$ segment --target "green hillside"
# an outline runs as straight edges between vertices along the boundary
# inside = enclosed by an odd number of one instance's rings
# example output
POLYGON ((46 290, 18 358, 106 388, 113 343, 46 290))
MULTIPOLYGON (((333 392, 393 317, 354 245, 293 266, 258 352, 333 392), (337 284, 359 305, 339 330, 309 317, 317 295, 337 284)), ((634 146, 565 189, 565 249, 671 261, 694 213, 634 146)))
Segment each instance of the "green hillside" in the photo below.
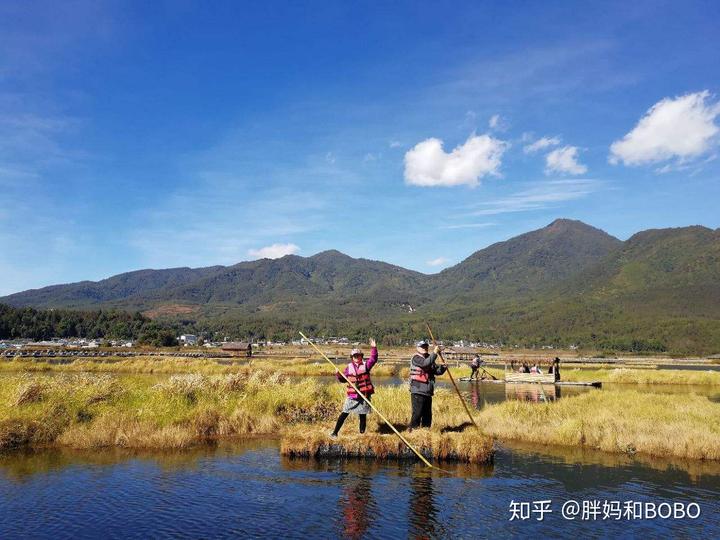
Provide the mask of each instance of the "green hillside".
POLYGON ((422 333, 423 320, 434 320, 446 338, 467 338, 525 345, 576 345, 606 349, 645 351, 720 352, 720 231, 699 227, 642 231, 624 242, 579 221, 557 220, 550 225, 477 251, 459 264, 431 276, 377 261, 352 258, 334 250, 307 257, 290 256, 199 269, 144 270, 115 276, 99 282, 84 282, 22 292, 0 299, 4 303, 14 306, 139 310, 177 327, 230 334, 290 338, 300 327, 317 334, 383 335, 388 342, 401 342, 422 333))

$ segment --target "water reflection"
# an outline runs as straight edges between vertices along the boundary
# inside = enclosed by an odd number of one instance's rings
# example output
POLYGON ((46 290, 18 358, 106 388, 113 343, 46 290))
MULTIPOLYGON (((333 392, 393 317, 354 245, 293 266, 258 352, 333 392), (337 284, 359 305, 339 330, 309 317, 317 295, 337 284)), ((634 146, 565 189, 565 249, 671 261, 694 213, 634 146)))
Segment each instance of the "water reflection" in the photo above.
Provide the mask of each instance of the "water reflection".
POLYGON ((52 474, 71 468, 98 469, 136 461, 153 464, 166 473, 197 470, 202 467, 203 460, 255 450, 259 450, 276 447, 276 441, 264 439, 251 439, 240 441, 223 441, 216 446, 204 445, 181 450, 151 451, 130 450, 119 448, 110 448, 94 451, 73 449, 61 447, 43 450, 30 449, 0 454, 0 477, 19 484, 32 481, 33 476, 52 474))
POLYGON ((505 384, 505 391, 506 399, 515 400, 537 402, 548 402, 555 401, 561 397, 561 387, 553 385, 545 385, 528 383, 528 384, 519 383, 517 384, 505 384))
POLYGON ((342 532, 344 537, 355 540, 363 537, 372 523, 374 514, 376 509, 374 500, 372 496, 372 476, 366 473, 358 475, 353 474, 345 475, 342 479, 342 493, 339 503, 342 520, 342 532))
POLYGON ((563 387, 552 385, 543 385, 528 383, 502 384, 474 381, 464 383, 471 403, 477 409, 481 409, 486 405, 498 403, 508 400, 514 400, 538 402, 551 402, 564 397, 579 395, 586 392, 597 390, 592 388, 584 387, 563 387))
POLYGON ((605 468, 603 475, 604 479, 609 476, 607 471, 621 470, 626 472, 630 470, 639 473, 645 469, 663 473, 669 472, 681 476, 684 482, 696 483, 702 478, 716 477, 714 481, 720 480, 720 462, 688 459, 673 457, 648 456, 641 454, 612 453, 585 447, 542 445, 512 441, 502 443, 501 447, 515 455, 528 459, 531 455, 558 471, 557 464, 570 467, 583 467, 584 472, 591 466, 597 466, 605 468))
POLYGON ((433 479, 432 475, 424 471, 418 471, 410 477, 409 504, 410 528, 409 533, 412 538, 436 538, 445 536, 435 498, 433 479))

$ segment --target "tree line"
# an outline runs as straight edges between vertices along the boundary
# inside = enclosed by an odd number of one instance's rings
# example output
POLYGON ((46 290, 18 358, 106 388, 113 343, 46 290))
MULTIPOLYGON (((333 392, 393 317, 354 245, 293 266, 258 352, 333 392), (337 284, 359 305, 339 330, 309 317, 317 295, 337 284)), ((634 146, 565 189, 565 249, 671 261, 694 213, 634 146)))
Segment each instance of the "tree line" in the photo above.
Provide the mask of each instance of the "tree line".
POLYGON ((59 309, 38 310, 33 308, 17 308, 0 304, 0 339, 20 339, 47 340, 53 338, 120 339, 132 340, 142 344, 158 346, 171 346, 177 344, 175 328, 171 325, 154 321, 138 312, 132 313, 116 310, 104 310, 82 311, 59 309))

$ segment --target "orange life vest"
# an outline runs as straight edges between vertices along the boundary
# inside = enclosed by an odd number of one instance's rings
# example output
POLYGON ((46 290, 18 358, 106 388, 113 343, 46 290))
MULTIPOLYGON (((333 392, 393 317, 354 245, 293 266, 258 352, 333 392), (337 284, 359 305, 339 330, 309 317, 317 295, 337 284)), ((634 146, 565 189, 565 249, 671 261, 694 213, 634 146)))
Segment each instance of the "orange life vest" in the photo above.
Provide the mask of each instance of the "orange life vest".
POLYGON ((411 360, 410 381, 416 381, 427 384, 430 378, 430 371, 431 367, 425 368, 420 367, 415 365, 411 360))
MULTIPOLYGON (((367 395, 374 393, 374 388, 371 381, 370 374, 367 369, 366 362, 364 361, 358 365, 351 361, 348 365, 346 371, 348 380, 354 384, 362 394, 367 395)), ((349 393, 355 393, 355 391, 349 383, 347 389, 349 393)))

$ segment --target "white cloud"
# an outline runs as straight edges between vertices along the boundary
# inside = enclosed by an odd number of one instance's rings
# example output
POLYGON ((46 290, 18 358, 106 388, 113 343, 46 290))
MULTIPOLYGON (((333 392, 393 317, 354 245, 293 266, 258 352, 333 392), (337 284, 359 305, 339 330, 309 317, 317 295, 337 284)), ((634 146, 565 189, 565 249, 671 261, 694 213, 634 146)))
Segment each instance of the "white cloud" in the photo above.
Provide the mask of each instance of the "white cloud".
POLYGON ((564 147, 556 149, 546 155, 546 174, 560 173, 561 174, 583 174, 587 172, 587 167, 578 162, 578 148, 574 146, 564 146, 564 147))
POLYGON ((381 154, 368 153, 363 157, 363 162, 370 162, 379 160, 381 158, 381 154))
POLYGON ((498 175, 502 156, 507 147, 507 143, 487 135, 471 135, 464 144, 457 147, 450 153, 446 153, 443 148, 443 141, 436 138, 429 138, 417 144, 405 154, 405 180, 407 184, 421 186, 449 186, 462 185, 477 186, 481 177, 488 175, 498 175))
POLYGON ((559 145, 561 141, 558 137, 543 137, 530 144, 524 146, 523 151, 527 154, 534 153, 538 151, 543 150, 550 147, 559 145))
POLYGON ((427 261, 426 262, 427 265, 434 267, 441 266, 447 263, 449 259, 442 257, 438 257, 438 258, 427 261))
POLYGON ((390 148, 398 148, 402 146, 402 144, 400 141, 396 140, 390 140, 388 144, 390 148))
POLYGON ((488 123, 489 127, 494 129, 495 128, 499 125, 500 121, 500 116, 499 114, 495 114, 490 118, 488 123))
POLYGON ((258 249, 248 249, 248 255, 254 258, 263 258, 276 259, 290 254, 294 254, 300 251, 300 249, 297 245, 290 243, 284 244, 277 243, 258 249))
POLYGON ((717 143, 717 135, 720 130, 714 121, 720 114, 720 103, 712 103, 710 93, 706 91, 688 94, 675 98, 664 98, 650 108, 633 129, 620 140, 613 142, 610 148, 610 156, 609 160, 612 164, 639 165, 659 162, 674 159, 683 162, 693 159, 707 152, 717 143))

